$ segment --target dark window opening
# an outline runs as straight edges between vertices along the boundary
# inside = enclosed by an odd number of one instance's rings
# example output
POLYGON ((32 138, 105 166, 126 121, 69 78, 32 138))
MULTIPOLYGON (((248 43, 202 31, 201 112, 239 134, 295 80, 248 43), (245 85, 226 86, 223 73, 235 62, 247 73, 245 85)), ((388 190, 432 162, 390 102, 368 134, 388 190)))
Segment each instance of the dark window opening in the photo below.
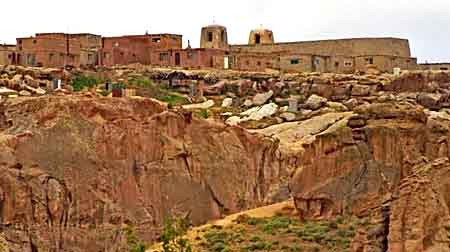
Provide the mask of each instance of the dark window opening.
POLYGON ((136 57, 136 54, 133 53, 132 56, 135 57, 136 57))
POLYGON ((164 61, 168 59, 168 53, 160 53, 160 61, 164 61))
POLYGON ((261 62, 258 61, 257 64, 257 66, 261 66, 261 62))
POLYGON ((440 70, 446 71, 450 69, 447 67, 442 67, 441 66, 440 70))
POLYGON ((160 43, 161 42, 161 38, 154 38, 153 37, 152 42, 156 43, 160 43))
POLYGON ((208 32, 208 41, 211 42, 213 41, 213 33, 212 32, 208 32))
POLYGON ((33 44, 36 44, 38 42, 35 40, 33 40, 33 44))
POLYGON ((19 40, 18 43, 21 44, 22 44, 22 40, 19 40))
POLYGON ((51 53, 49 55, 49 61, 52 61, 54 55, 55 54, 51 53))
POLYGON ((339 67, 339 62, 335 62, 335 66, 336 68, 339 67))
POLYGON ((291 59, 290 62, 291 65, 296 65, 300 63, 300 59, 291 59))
POLYGON ((248 61, 246 61, 246 65, 249 65, 251 63, 248 61))
POLYGON ((8 54, 8 59, 11 59, 12 57, 12 55, 10 54, 8 54))
POLYGON ((124 52, 120 52, 120 55, 123 56, 124 56, 124 52))
POLYGON ((224 42, 225 42, 225 32, 223 31, 221 31, 221 41, 224 42))
POLYGON ((255 42, 256 44, 260 44, 261 40, 261 38, 260 34, 256 34, 255 37, 255 42))
POLYGON ((353 66, 353 63, 352 62, 346 62, 343 64, 347 67, 349 67, 353 66))
POLYGON ((194 52, 188 52, 187 55, 188 59, 194 59, 196 55, 196 53, 194 52))
POLYGON ((373 64, 374 61, 373 58, 367 58, 365 59, 367 64, 373 64))

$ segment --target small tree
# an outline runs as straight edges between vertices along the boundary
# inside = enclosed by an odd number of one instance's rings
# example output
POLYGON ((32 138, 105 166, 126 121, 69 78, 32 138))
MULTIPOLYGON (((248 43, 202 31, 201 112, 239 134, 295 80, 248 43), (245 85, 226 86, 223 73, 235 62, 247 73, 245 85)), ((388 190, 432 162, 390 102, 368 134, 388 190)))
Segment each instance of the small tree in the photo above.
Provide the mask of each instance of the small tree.
POLYGON ((188 222, 184 219, 181 218, 175 219, 170 218, 165 221, 164 228, 163 232, 160 239, 163 244, 163 252, 192 252, 192 248, 188 240, 183 237, 186 233, 189 227, 188 222))
POLYGON ((132 227, 128 226, 124 229, 127 241, 129 252, 145 252, 146 250, 146 246, 143 242, 139 240, 134 231, 132 227))

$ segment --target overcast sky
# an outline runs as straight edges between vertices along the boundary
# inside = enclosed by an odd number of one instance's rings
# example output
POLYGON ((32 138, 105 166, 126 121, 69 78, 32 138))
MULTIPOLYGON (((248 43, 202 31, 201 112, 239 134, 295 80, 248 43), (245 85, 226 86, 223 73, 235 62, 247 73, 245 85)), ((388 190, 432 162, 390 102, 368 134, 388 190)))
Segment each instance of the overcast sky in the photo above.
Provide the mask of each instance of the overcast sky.
POLYGON ((82 32, 93 33, 107 36, 131 34, 158 33, 173 33, 182 34, 186 45, 188 38, 193 47, 199 47, 200 27, 214 22, 227 26, 230 43, 247 43, 249 31, 261 25, 274 31, 275 40, 280 42, 339 38, 384 36, 406 38, 410 40, 413 56, 418 57, 419 62, 429 62, 450 61, 450 0, 444 0, 273 0, 199 0, 195 1, 181 0, 120 0, 79 0, 75 1, 61 0, 1 0, 1 10, 0 42, 14 43, 16 37, 26 37, 39 32, 66 32, 77 33, 82 32))

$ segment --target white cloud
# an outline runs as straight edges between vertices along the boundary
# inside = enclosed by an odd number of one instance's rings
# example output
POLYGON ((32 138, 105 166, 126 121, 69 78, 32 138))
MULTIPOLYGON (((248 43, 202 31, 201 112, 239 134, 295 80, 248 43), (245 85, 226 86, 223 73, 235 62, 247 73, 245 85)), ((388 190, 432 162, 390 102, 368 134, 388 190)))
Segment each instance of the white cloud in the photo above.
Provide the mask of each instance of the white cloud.
POLYGON ((413 53, 421 61, 450 61, 450 33, 447 28, 450 23, 450 1, 444 0, 339 0, 294 1, 290 0, 199 0, 195 1, 177 0, 156 1, 152 0, 130 0, 126 1, 112 0, 107 1, 91 0, 66 1, 46 0, 24 0, 20 1, 6 1, 1 4, 2 9, 0 35, 0 42, 14 42, 16 37, 30 36, 37 32, 87 32, 105 35, 142 34, 147 30, 151 33, 179 33, 184 35, 185 44, 189 38, 193 46, 198 46, 201 26, 212 23, 213 18, 219 23, 227 26, 230 43, 247 43, 248 32, 261 24, 273 30, 277 41, 288 41, 377 36, 390 36, 406 38, 410 40, 413 53))

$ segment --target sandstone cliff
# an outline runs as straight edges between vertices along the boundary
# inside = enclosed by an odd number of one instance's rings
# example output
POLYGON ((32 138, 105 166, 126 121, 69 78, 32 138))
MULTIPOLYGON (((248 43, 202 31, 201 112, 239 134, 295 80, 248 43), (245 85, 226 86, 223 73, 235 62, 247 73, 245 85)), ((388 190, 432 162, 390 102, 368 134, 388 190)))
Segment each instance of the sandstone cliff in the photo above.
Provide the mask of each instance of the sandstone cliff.
POLYGON ((269 193, 277 190, 276 186, 282 175, 274 155, 279 143, 268 138, 248 133, 243 128, 229 127, 193 117, 191 113, 169 112, 159 102, 148 99, 114 99, 72 96, 13 99, 2 103, 0 117, 1 132, 0 139, 0 218, 12 251, 58 251, 114 251, 113 246, 119 246, 121 224, 132 224, 144 240, 152 240, 165 216, 172 214, 188 215, 194 224, 199 224, 227 213, 253 208, 271 200, 269 193))

